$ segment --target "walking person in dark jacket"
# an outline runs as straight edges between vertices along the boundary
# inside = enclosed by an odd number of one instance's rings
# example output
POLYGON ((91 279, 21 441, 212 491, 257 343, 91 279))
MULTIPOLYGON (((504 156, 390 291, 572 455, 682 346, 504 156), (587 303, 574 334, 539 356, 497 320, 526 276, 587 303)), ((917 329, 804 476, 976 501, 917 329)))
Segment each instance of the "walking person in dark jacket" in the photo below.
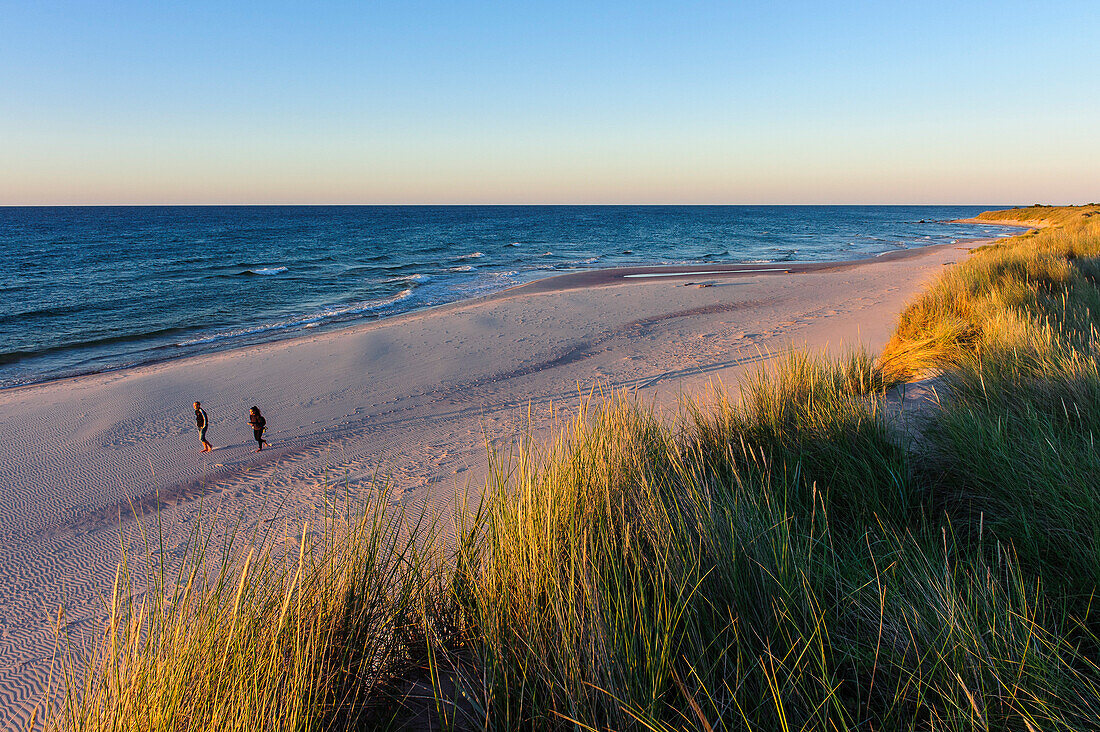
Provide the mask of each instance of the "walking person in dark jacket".
POLYGON ((249 418, 249 424, 253 427, 254 438, 257 442, 258 446, 256 452, 260 452, 267 443, 262 437, 266 428, 266 420, 262 415, 258 407, 254 406, 250 409, 249 418))
POLYGON ((213 449, 211 444, 206 440, 206 434, 209 423, 208 415, 204 409, 202 409, 200 402, 195 401, 193 405, 195 412, 196 423, 199 431, 200 440, 203 446, 201 452, 211 451, 213 449))

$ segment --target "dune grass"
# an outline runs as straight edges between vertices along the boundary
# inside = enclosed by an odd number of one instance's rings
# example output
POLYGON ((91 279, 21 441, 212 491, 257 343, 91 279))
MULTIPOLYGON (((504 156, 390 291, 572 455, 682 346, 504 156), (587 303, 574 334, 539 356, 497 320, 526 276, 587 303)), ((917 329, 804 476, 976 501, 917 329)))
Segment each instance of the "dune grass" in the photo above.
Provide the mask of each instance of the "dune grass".
POLYGON ((120 564, 107 604, 108 614, 100 635, 91 639, 61 638, 64 702, 46 715, 46 729, 125 730, 291 730, 346 726, 368 712, 386 680, 406 673, 411 660, 408 628, 420 628, 425 584, 432 574, 427 564, 433 532, 426 524, 410 524, 400 511, 385 511, 385 494, 349 518, 327 512, 320 526, 303 525, 296 535, 252 537, 214 551, 201 533, 194 535, 183 561, 174 565, 155 551, 156 535, 147 535, 143 577, 132 577, 129 557, 120 564))
POLYGON ((548 445, 530 443, 510 460, 493 455, 489 484, 446 544, 433 524, 401 514, 382 496, 358 516, 332 517, 287 547, 253 540, 219 558, 199 546, 170 583, 151 576, 153 590, 136 600, 123 565, 100 640, 89 649, 68 644, 63 703, 44 714, 50 729, 326 729, 333 728, 659 730, 1074 730, 1094 727, 1100 715, 1100 629, 1092 601, 1100 576, 1100 464, 1094 439, 1100 429, 1100 370, 1097 347, 1099 221, 1087 212, 1044 209, 1006 212, 1001 221, 1042 215, 1049 227, 984 249, 950 271, 902 315, 895 338, 877 359, 859 353, 839 362, 797 353, 743 385, 738 401, 721 394, 685 400, 679 421, 669 421, 625 394, 590 402, 548 445), (915 439, 887 414, 884 397, 891 384, 938 373, 944 398, 915 439))
POLYGON ((977 218, 984 221, 995 222, 1008 222, 1031 223, 1037 226, 1060 225, 1074 222, 1081 218, 1100 214, 1100 204, 1093 203, 1083 206, 1053 206, 1037 204, 1029 207, 1025 207, 995 211, 987 211, 980 214, 977 218))
POLYGON ((960 525, 980 524, 1011 545, 1029 568, 1088 607, 1100 576, 1100 476, 1096 440, 1100 435, 1100 356, 1097 330, 1100 320, 1100 206, 1070 208, 1035 207, 983 214, 986 219, 1042 220, 1052 225, 984 248, 942 278, 902 314, 896 334, 878 362, 897 379, 936 371, 944 373, 943 389, 951 394, 927 430, 926 481, 937 496, 936 508, 947 512, 960 525))
POLYGON ((462 556, 458 587, 464 666, 451 672, 467 680, 466 699, 477 699, 469 726, 496 729, 568 727, 583 729, 1027 729, 1077 729, 1100 714, 1100 675, 1082 646, 1093 647, 1094 631, 1058 596, 1051 597, 995 536, 958 539, 950 522, 928 520, 933 496, 924 490, 868 385, 866 358, 838 364, 792 355, 776 376, 754 380, 744 403, 690 409, 688 423, 673 431, 630 401, 612 402, 578 422, 541 460, 495 478, 474 542, 462 556))
POLYGON ((959 366, 976 356, 1007 351, 1043 351, 1046 344, 1069 341, 1075 347, 1088 344, 1099 313, 1100 293, 1095 286, 1100 270, 1100 207, 1019 209, 981 214, 991 219, 1064 222, 979 248, 971 258, 947 272, 903 312, 895 334, 881 355, 878 363, 889 381, 906 381, 935 370, 959 366))

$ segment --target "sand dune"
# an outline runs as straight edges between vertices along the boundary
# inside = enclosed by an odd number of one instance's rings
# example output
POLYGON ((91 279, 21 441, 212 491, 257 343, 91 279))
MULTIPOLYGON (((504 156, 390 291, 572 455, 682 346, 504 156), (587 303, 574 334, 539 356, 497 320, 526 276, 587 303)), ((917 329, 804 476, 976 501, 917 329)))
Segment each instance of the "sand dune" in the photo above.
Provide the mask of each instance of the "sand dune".
POLYGON ((371 490, 379 471, 393 481, 395 499, 415 508, 430 505, 445 510, 458 487, 477 486, 485 471, 485 435, 501 447, 526 424, 530 407, 537 429, 547 423, 548 407, 567 408, 595 385, 638 390, 643 397, 671 406, 681 390, 699 390, 716 377, 729 384, 788 345, 844 350, 859 343, 877 349, 887 340, 898 311, 935 273, 966 254, 957 247, 938 247, 854 264, 777 268, 781 271, 714 273, 743 267, 694 267, 664 278, 623 276, 665 270, 607 271, 548 279, 496 295, 315 336, 0 392, 0 537, 0 716, 14 725, 40 699, 48 677, 58 610, 63 605, 62 624, 75 637, 95 631, 123 547, 138 557, 146 552, 130 511, 161 511, 165 553, 179 553, 203 515, 222 530, 239 516, 244 533, 298 522, 328 502, 371 490), (271 449, 254 455, 246 411, 258 404, 268 419, 271 449), (189 405, 200 399, 212 419, 208 437, 218 449, 202 454, 189 405))

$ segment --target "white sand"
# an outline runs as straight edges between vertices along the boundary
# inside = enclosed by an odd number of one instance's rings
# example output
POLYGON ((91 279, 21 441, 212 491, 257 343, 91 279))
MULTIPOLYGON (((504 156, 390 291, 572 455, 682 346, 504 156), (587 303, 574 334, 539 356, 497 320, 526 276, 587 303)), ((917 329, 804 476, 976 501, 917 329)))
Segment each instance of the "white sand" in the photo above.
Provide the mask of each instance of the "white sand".
POLYGON ((576 404, 577 394, 597 385, 638 389, 645 398, 669 405, 681 390, 701 390, 715 376, 729 384, 786 346, 826 347, 835 352, 860 344, 876 350, 884 344, 902 307, 945 265, 965 256, 961 246, 926 249, 915 255, 820 271, 603 280, 603 285, 558 291, 540 283, 506 293, 316 336, 0 392, 0 533, 0 718, 22 719, 42 696, 49 672, 59 605, 73 637, 96 632, 120 555, 120 537, 131 553, 145 554, 128 509, 131 501, 150 510, 159 491, 166 553, 180 552, 201 513, 243 517, 244 532, 276 516, 295 522, 347 487, 354 494, 369 490, 377 469, 392 477, 398 499, 414 507, 447 503, 467 481, 476 487, 485 471, 484 435, 507 439, 526 423, 529 404, 538 424, 545 424, 550 402, 563 409, 576 404), (246 411, 256 403, 268 418, 271 450, 255 455, 246 411), (198 398, 210 414, 214 453, 201 453, 190 404, 198 398), (688 280, 711 282, 711 287, 684 286, 688 280))
POLYGON ((1050 225, 1050 222, 1043 220, 1036 221, 1008 220, 999 220, 993 221, 975 217, 951 221, 950 223, 971 224, 979 224, 1019 228, 1032 229, 1045 228, 1050 225))

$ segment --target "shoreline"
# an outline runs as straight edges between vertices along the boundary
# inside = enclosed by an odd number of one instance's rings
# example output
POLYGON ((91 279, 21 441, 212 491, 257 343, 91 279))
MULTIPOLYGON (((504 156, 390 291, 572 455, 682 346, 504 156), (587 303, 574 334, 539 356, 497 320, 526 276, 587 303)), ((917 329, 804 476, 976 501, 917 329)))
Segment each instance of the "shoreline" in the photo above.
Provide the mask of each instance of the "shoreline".
MULTIPOLYGON (((976 246, 997 241, 991 238, 973 238, 924 246, 893 250, 855 259, 814 262, 769 262, 669 265, 640 265, 625 267, 612 267, 553 274, 492 292, 370 319, 332 325, 317 332, 296 332, 286 337, 234 345, 191 354, 184 354, 24 383, 0 387, 0 394, 110 374, 121 373, 246 349, 274 346, 294 341, 351 332, 411 316, 526 293, 562 291, 581 288, 633 284, 651 276, 666 278, 670 281, 694 276, 713 277, 726 277, 793 274, 846 269, 878 262, 905 259, 941 248, 952 248, 968 244, 976 246)), ((962 223, 979 222, 975 220, 958 220, 962 223)))
POLYGON ((381 480, 401 506, 447 513, 463 490, 478 491, 487 472, 487 450, 509 452, 525 434, 538 439, 549 434, 554 416, 575 410, 590 390, 626 391, 662 409, 675 410, 680 395, 736 382, 789 347, 838 353, 860 346, 876 351, 889 339, 899 312, 933 278, 988 238, 905 250, 848 262, 791 264, 780 277, 766 265, 618 269, 559 275, 483 296, 320 333, 0 390, 0 456, 1 510, 0 601, 9 634, 0 638, 0 709, 24 718, 48 681, 55 609, 63 604, 71 633, 93 632, 122 551, 140 558, 144 540, 132 512, 157 519, 165 555, 176 556, 201 526, 216 547, 235 531, 244 536, 315 518, 318 511, 378 493, 381 480), (244 417, 250 404, 259 404, 268 420, 270 448, 254 455, 244 417), (214 452, 200 454, 190 403, 197 399, 209 411, 214 452), (628 274, 668 273, 668 277, 628 278, 628 274))
POLYGON ((963 244, 977 246, 993 242, 997 239, 984 237, 888 251, 857 259, 814 262, 785 262, 638 266, 588 270, 582 272, 561 274, 514 286, 493 295, 516 291, 525 292, 543 292, 631 283, 636 278, 659 277, 674 281, 679 278, 700 277, 728 277, 790 274, 794 275, 814 272, 837 271, 865 266, 879 262, 898 261, 920 256, 929 252, 956 248, 963 244))

